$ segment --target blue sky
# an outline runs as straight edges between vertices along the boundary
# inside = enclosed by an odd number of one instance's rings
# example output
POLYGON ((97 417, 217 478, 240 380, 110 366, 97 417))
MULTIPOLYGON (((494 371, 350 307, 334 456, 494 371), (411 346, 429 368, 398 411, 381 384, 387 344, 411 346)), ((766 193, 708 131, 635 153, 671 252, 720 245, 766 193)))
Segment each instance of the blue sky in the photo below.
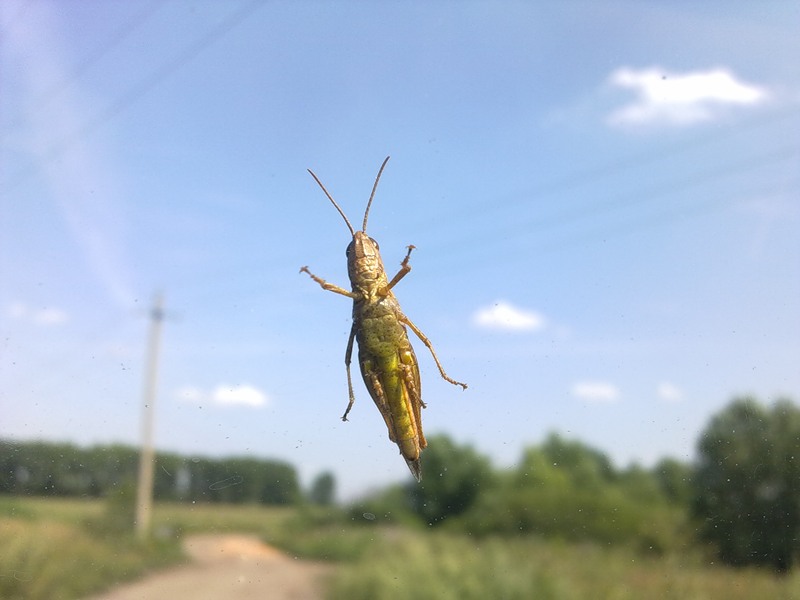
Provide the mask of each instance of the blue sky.
POLYGON ((800 168, 800 9, 796 3, 584 2, 551 3, 100 2, 8 2, 0 6, 1 169, 0 174, 0 437, 93 443, 138 442, 148 307, 159 289, 166 301, 155 436, 159 449, 216 456, 242 454, 285 459, 297 466, 305 483, 324 469, 335 472, 343 496, 410 476, 359 379, 350 423, 338 420, 348 402, 343 362, 351 305, 297 272, 303 264, 327 280, 346 286, 347 228, 305 169, 312 168, 354 223, 359 223, 382 158, 389 156, 367 227, 393 273, 411 243, 413 272, 394 289, 407 315, 431 338, 449 375, 470 385, 464 392, 442 381, 427 351, 416 341, 423 379, 426 434, 446 433, 508 466, 552 430, 596 446, 621 465, 672 456, 688 460, 708 418, 738 394, 800 399, 800 205, 798 199, 800 168))

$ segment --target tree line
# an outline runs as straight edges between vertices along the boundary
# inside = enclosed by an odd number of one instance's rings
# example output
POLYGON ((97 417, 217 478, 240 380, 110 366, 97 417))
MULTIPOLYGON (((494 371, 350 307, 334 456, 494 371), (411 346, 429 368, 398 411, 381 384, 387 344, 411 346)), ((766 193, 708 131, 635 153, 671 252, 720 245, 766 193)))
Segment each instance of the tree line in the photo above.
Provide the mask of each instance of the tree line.
MULTIPOLYGON (((121 487, 134 485, 138 472, 139 454, 137 448, 121 445, 101 445, 83 448, 70 444, 0 441, 0 493, 21 495, 56 496, 107 497, 121 487)), ((295 467, 286 462, 245 457, 214 459, 202 457, 186 457, 169 453, 157 453, 154 477, 154 499, 159 500, 244 503, 249 502, 279 505, 296 503, 302 495, 295 467)))

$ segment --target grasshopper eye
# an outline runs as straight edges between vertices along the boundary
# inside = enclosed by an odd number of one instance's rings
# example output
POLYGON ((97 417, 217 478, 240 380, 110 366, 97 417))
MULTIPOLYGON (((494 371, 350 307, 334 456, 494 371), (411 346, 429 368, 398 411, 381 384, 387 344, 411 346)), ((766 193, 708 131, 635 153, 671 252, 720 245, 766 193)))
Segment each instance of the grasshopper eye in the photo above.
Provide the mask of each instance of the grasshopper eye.
POLYGON ((378 242, 374 239, 370 237, 370 240, 374 245, 377 250, 381 249, 379 247, 379 246, 378 242))
POLYGON ((346 251, 346 257, 349 259, 352 253, 353 248, 354 246, 354 242, 352 242, 347 246, 346 251))

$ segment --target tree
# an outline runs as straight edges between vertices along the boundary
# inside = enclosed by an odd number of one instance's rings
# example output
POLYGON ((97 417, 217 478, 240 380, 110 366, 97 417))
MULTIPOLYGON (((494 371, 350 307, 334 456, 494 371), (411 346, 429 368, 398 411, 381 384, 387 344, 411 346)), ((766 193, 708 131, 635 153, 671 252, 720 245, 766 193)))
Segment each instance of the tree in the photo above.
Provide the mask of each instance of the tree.
POLYGON ((699 455, 693 478, 693 515, 700 520, 699 534, 717 547, 721 560, 732 565, 761 564, 770 566, 780 573, 790 569, 800 550, 800 410, 787 400, 778 401, 769 409, 751 398, 736 399, 712 419, 698 441, 699 455))
POLYGON ((316 477, 312 483, 308 495, 310 501, 315 504, 323 506, 329 506, 333 504, 335 496, 335 479, 333 474, 329 472, 323 472, 316 477))
POLYGON ((655 476, 638 466, 632 466, 624 471, 617 471, 605 454, 579 441, 565 439, 555 433, 548 436, 541 446, 526 448, 517 466, 499 478, 500 487, 483 494, 462 519, 467 530, 477 535, 529 534, 574 540, 593 540, 604 544, 634 542, 651 552, 662 551, 670 546, 669 532, 673 522, 655 476))
POLYGON ((655 465, 653 472, 664 495, 672 502, 680 504, 684 506, 688 506, 691 496, 691 466, 672 458, 664 458, 655 465))
POLYGON ((599 488, 615 478, 615 473, 611 462, 605 454, 581 442, 573 440, 566 440, 556 433, 551 433, 542 445, 541 450, 554 467, 562 470, 581 487, 586 488, 594 487, 599 488))
POLYGON ((491 478, 491 468, 488 459, 474 450, 471 446, 459 446, 447 436, 439 435, 428 440, 429 444, 423 456, 423 478, 421 483, 412 483, 409 488, 412 509, 430 525, 439 524, 449 517, 458 515, 466 511, 478 497, 482 487, 486 487, 491 478))

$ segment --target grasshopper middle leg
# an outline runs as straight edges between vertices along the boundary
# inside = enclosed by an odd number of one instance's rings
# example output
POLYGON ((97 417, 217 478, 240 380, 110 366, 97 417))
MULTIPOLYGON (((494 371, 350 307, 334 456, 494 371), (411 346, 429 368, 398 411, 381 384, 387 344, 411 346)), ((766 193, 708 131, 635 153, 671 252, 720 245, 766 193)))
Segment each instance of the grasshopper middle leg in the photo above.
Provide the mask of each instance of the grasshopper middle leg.
POLYGON ((351 327, 351 328, 345 356, 345 361, 347 377, 349 400, 346 410, 342 417, 342 421, 347 421, 347 417, 355 401, 351 375, 351 362, 353 347, 356 331, 355 322, 351 327))

